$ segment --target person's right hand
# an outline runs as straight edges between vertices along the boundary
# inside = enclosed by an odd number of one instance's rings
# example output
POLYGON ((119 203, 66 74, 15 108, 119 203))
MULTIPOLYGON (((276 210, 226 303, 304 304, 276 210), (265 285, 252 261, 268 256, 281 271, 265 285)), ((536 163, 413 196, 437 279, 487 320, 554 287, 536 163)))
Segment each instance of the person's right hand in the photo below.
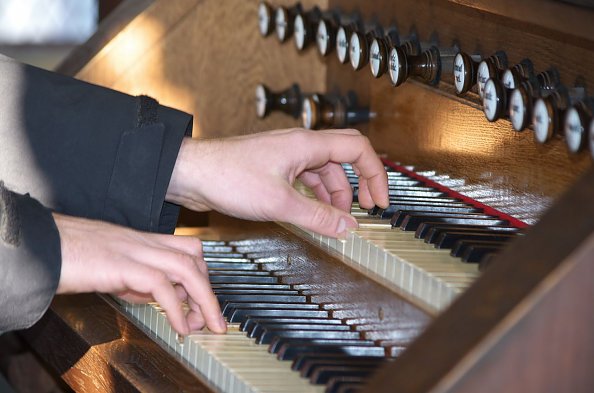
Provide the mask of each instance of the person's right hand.
POLYGON ((103 222, 54 214, 54 218, 60 234, 62 257, 61 275, 57 293, 72 293, 97 292, 114 294, 128 301, 145 303, 151 301, 157 301, 164 310, 173 328, 183 336, 206 326, 213 332, 224 333, 226 328, 217 300, 211 289, 208 277, 207 267, 202 257, 202 245, 198 238, 146 233, 103 222), (189 304, 190 311, 186 314, 182 308, 184 300, 189 304))

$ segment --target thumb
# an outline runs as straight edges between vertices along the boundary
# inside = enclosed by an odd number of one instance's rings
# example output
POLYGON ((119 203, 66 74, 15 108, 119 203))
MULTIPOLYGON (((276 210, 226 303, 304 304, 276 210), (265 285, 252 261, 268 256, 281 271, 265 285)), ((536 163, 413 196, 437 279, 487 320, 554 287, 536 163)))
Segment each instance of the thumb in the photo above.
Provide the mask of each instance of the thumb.
POLYGON ((291 208, 285 210, 286 214, 286 221, 299 226, 305 229, 313 231, 320 234, 336 238, 346 238, 346 229, 358 227, 356 219, 344 211, 327 204, 305 196, 295 190, 292 190, 290 204, 291 208))

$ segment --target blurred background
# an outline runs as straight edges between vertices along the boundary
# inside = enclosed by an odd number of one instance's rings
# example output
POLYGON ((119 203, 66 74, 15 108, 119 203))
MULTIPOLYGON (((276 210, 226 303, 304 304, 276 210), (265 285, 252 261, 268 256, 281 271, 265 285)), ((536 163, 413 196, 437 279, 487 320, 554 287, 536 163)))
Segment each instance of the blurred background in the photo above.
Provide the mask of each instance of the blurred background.
POLYGON ((100 21, 107 17, 123 0, 0 0, 0 52, 23 62, 39 66, 48 69, 53 69, 77 46, 88 40, 96 31, 100 21))

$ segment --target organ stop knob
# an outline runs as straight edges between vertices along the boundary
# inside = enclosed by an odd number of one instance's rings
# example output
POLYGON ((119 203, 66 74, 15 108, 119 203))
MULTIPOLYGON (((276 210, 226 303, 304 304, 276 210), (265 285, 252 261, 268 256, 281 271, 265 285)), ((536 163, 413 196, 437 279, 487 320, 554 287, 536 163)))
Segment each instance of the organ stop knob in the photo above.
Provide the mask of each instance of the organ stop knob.
POLYGON ((322 18, 319 22, 317 28, 316 37, 316 41, 319 53, 323 56, 326 56, 334 49, 336 45, 338 25, 337 18, 331 16, 327 16, 322 18))
POLYGON ((470 55, 464 52, 459 52, 455 55, 454 62, 454 83, 457 95, 461 95, 468 92, 477 82, 478 69, 480 62, 480 56, 476 55, 470 55))
POLYGON ((517 131, 522 131, 529 125, 532 118, 532 110, 534 101, 538 98, 544 95, 548 95, 552 91, 559 85, 560 77, 558 71, 553 68, 539 74, 535 78, 530 78, 520 83, 519 86, 512 91, 510 96, 509 115, 513 128, 517 131))
POLYGON ((418 55, 412 55, 407 53, 404 47, 400 46, 395 46, 390 49, 389 64, 389 74, 391 81, 394 86, 399 86, 410 77, 414 77, 423 81, 429 84, 434 85, 438 83, 440 78, 442 67, 442 60, 439 49, 435 46, 432 46, 418 55))
POLYGON ((263 83, 256 86, 255 94, 256 98, 256 113, 259 118, 263 118, 269 115, 273 111, 277 110, 285 113, 295 118, 299 118, 301 112, 302 96, 299 86, 296 84, 285 90, 277 93, 271 92, 263 83))
POLYGON ((484 86, 489 79, 499 79, 501 75, 507 67, 507 55, 503 52, 496 52, 495 54, 481 61, 477 69, 477 90, 480 98, 482 99, 483 97, 484 86))
POLYGON ((273 17, 273 9, 267 2, 261 1, 258 6, 258 20, 259 30, 262 36, 266 37, 271 33, 274 28, 273 17))
POLYGON ((483 88, 483 111, 488 121, 493 122, 505 117, 509 114, 509 102, 511 91, 517 87, 523 81, 532 75, 532 64, 527 58, 521 62, 506 70, 502 75, 501 79, 493 78, 488 79, 483 88))
POLYGON ((314 42, 315 38, 316 29, 321 18, 321 13, 319 8, 315 7, 306 13, 302 12, 298 12, 295 17, 293 25, 294 31, 294 39, 297 50, 303 50, 313 42, 314 42))
POLYGON ((533 118, 532 120, 535 140, 539 143, 544 143, 552 139, 553 135, 560 135, 562 130, 563 121, 567 108, 585 97, 585 88, 579 87, 568 89, 563 86, 559 86, 559 88, 551 92, 548 96, 539 98, 536 101, 533 108, 533 118))
POLYGON ((342 97, 328 96, 317 94, 313 94, 304 98, 301 113, 303 126, 308 129, 338 128, 342 128, 366 122, 368 122, 370 116, 369 109, 358 107, 354 104, 349 103, 347 99, 342 97))
POLYGON ((588 131, 587 127, 589 127, 593 117, 594 100, 591 97, 578 102, 567 110, 564 121, 564 131, 567 148, 570 153, 578 153, 586 144, 586 140, 588 136, 588 131))
POLYGON ((275 15, 275 26, 277 37, 280 42, 284 42, 288 40, 292 35, 294 30, 293 26, 294 22, 294 19, 298 12, 301 12, 301 7, 299 4, 295 6, 288 8, 289 7, 279 6, 277 9, 275 15))
POLYGON ((369 61, 371 72, 373 77, 378 78, 382 76, 388 70, 389 56, 390 48, 399 44, 397 32, 393 31, 382 37, 373 37, 369 50, 369 61))

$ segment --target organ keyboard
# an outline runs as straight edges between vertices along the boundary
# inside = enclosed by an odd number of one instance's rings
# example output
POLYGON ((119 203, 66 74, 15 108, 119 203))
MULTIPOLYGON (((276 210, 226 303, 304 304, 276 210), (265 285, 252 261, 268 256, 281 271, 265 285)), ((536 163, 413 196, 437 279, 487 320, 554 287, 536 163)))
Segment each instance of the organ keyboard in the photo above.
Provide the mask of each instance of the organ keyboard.
MULTIPOLYGON (((594 82, 592 9, 571 4, 587 1, 521 1, 315 0, 301 2, 299 11, 305 14, 317 6, 324 17, 318 47, 299 50, 290 42, 281 43, 273 31, 278 10, 296 11, 295 1, 244 1, 188 0, 183 2, 143 1, 141 14, 126 18, 121 13, 72 58, 60 68, 63 73, 133 94, 149 94, 163 103, 195 114, 194 136, 212 138, 301 125, 298 121, 277 110, 261 120, 253 109, 253 88, 264 83, 276 92, 298 83, 301 91, 339 97, 355 92, 358 105, 374 114, 359 127, 379 152, 392 159, 414 164, 416 171, 390 165, 395 186, 390 210, 368 212, 352 206, 361 226, 341 242, 294 229, 254 226, 211 217, 212 228, 179 230, 205 239, 252 242, 232 261, 209 262, 220 274, 212 274, 219 296, 235 303, 236 319, 247 311, 238 304, 244 297, 272 302, 304 303, 315 310, 287 308, 286 312, 327 314, 327 318, 268 321, 268 326, 249 320, 243 333, 235 322, 228 337, 195 334, 178 342, 165 323, 146 322, 147 315, 165 321, 157 306, 123 306, 147 324, 134 324, 96 295, 57 297, 43 320, 23 336, 74 390, 86 391, 145 391, 280 390, 260 367, 272 370, 305 390, 320 390, 305 379, 323 380, 330 391, 356 389, 365 381, 368 392, 454 392, 549 391, 591 392, 594 382, 590 365, 594 362, 592 260, 594 254, 591 155, 585 150, 594 132, 590 105, 580 104, 594 82), (458 74, 442 72, 438 80, 408 80, 394 88, 387 72, 354 71, 348 61, 351 32, 380 25, 385 34, 395 30, 412 60, 414 43, 457 48, 473 61, 455 63, 458 74), (535 124, 521 132, 514 131, 504 110, 496 122, 488 122, 482 110, 483 86, 490 78, 501 79, 507 68, 530 58, 536 74, 555 66, 572 99, 543 98, 551 110, 536 112, 535 124), (329 350, 315 358, 300 355, 294 361, 303 371, 288 371, 291 362, 278 362, 267 350, 281 323, 301 339, 312 331, 331 331, 330 337, 352 336, 354 331, 374 344, 348 346, 368 353, 350 360, 329 350), (237 288, 220 292, 222 280, 248 280, 227 269, 230 265, 258 268, 248 279, 275 282, 266 284, 233 283, 237 288), (227 350, 226 340, 258 359, 247 367, 243 357, 227 350), (543 138, 540 128, 553 123, 543 138), (568 111, 573 113, 566 125, 563 118, 568 111), (368 379, 370 368, 379 371, 368 379)), ((293 20, 280 16, 285 42, 293 20)), ((236 251, 240 243, 226 243, 236 251)))
MULTIPOLYGON (((284 282, 291 274, 290 257, 282 247, 273 247, 258 239, 226 242, 204 241, 204 251, 212 285, 228 323, 229 334, 222 336, 199 332, 180 338, 171 328, 164 313, 157 304, 137 305, 120 302, 123 309, 141 327, 190 368, 206 378, 216 388, 226 392, 336 392, 360 388, 373 371, 400 354, 410 340, 422 332, 423 324, 398 321, 365 321, 340 314, 346 305, 316 301, 315 297, 330 292, 314 288, 306 281, 284 282), (308 371, 303 367, 313 362, 308 371)), ((521 222, 493 210, 498 216, 486 214, 479 203, 467 198, 463 200, 452 190, 443 188, 443 184, 461 187, 461 182, 431 173, 419 174, 393 164, 400 172, 387 166, 391 197, 390 207, 384 211, 360 209, 354 201, 352 211, 359 221, 359 229, 350 230, 345 241, 302 231, 304 236, 334 254, 342 261, 390 287, 432 315, 437 315, 479 276, 479 257, 465 262, 451 255, 455 248, 465 242, 464 247, 484 246, 484 238, 490 239, 489 250, 494 253, 506 242, 518 236, 518 228, 510 225, 510 221, 523 226, 521 222), (424 235, 437 229, 445 229, 441 235, 442 249, 423 241, 424 235), (399 229, 392 218, 401 213, 408 213, 399 229), (433 187, 435 179, 442 182, 441 191, 433 187), (410 217, 421 217, 421 221, 413 225, 410 217), (455 238, 445 243, 447 236, 455 238)), ((349 165, 343 165, 348 177, 357 195, 357 177, 349 165)))

